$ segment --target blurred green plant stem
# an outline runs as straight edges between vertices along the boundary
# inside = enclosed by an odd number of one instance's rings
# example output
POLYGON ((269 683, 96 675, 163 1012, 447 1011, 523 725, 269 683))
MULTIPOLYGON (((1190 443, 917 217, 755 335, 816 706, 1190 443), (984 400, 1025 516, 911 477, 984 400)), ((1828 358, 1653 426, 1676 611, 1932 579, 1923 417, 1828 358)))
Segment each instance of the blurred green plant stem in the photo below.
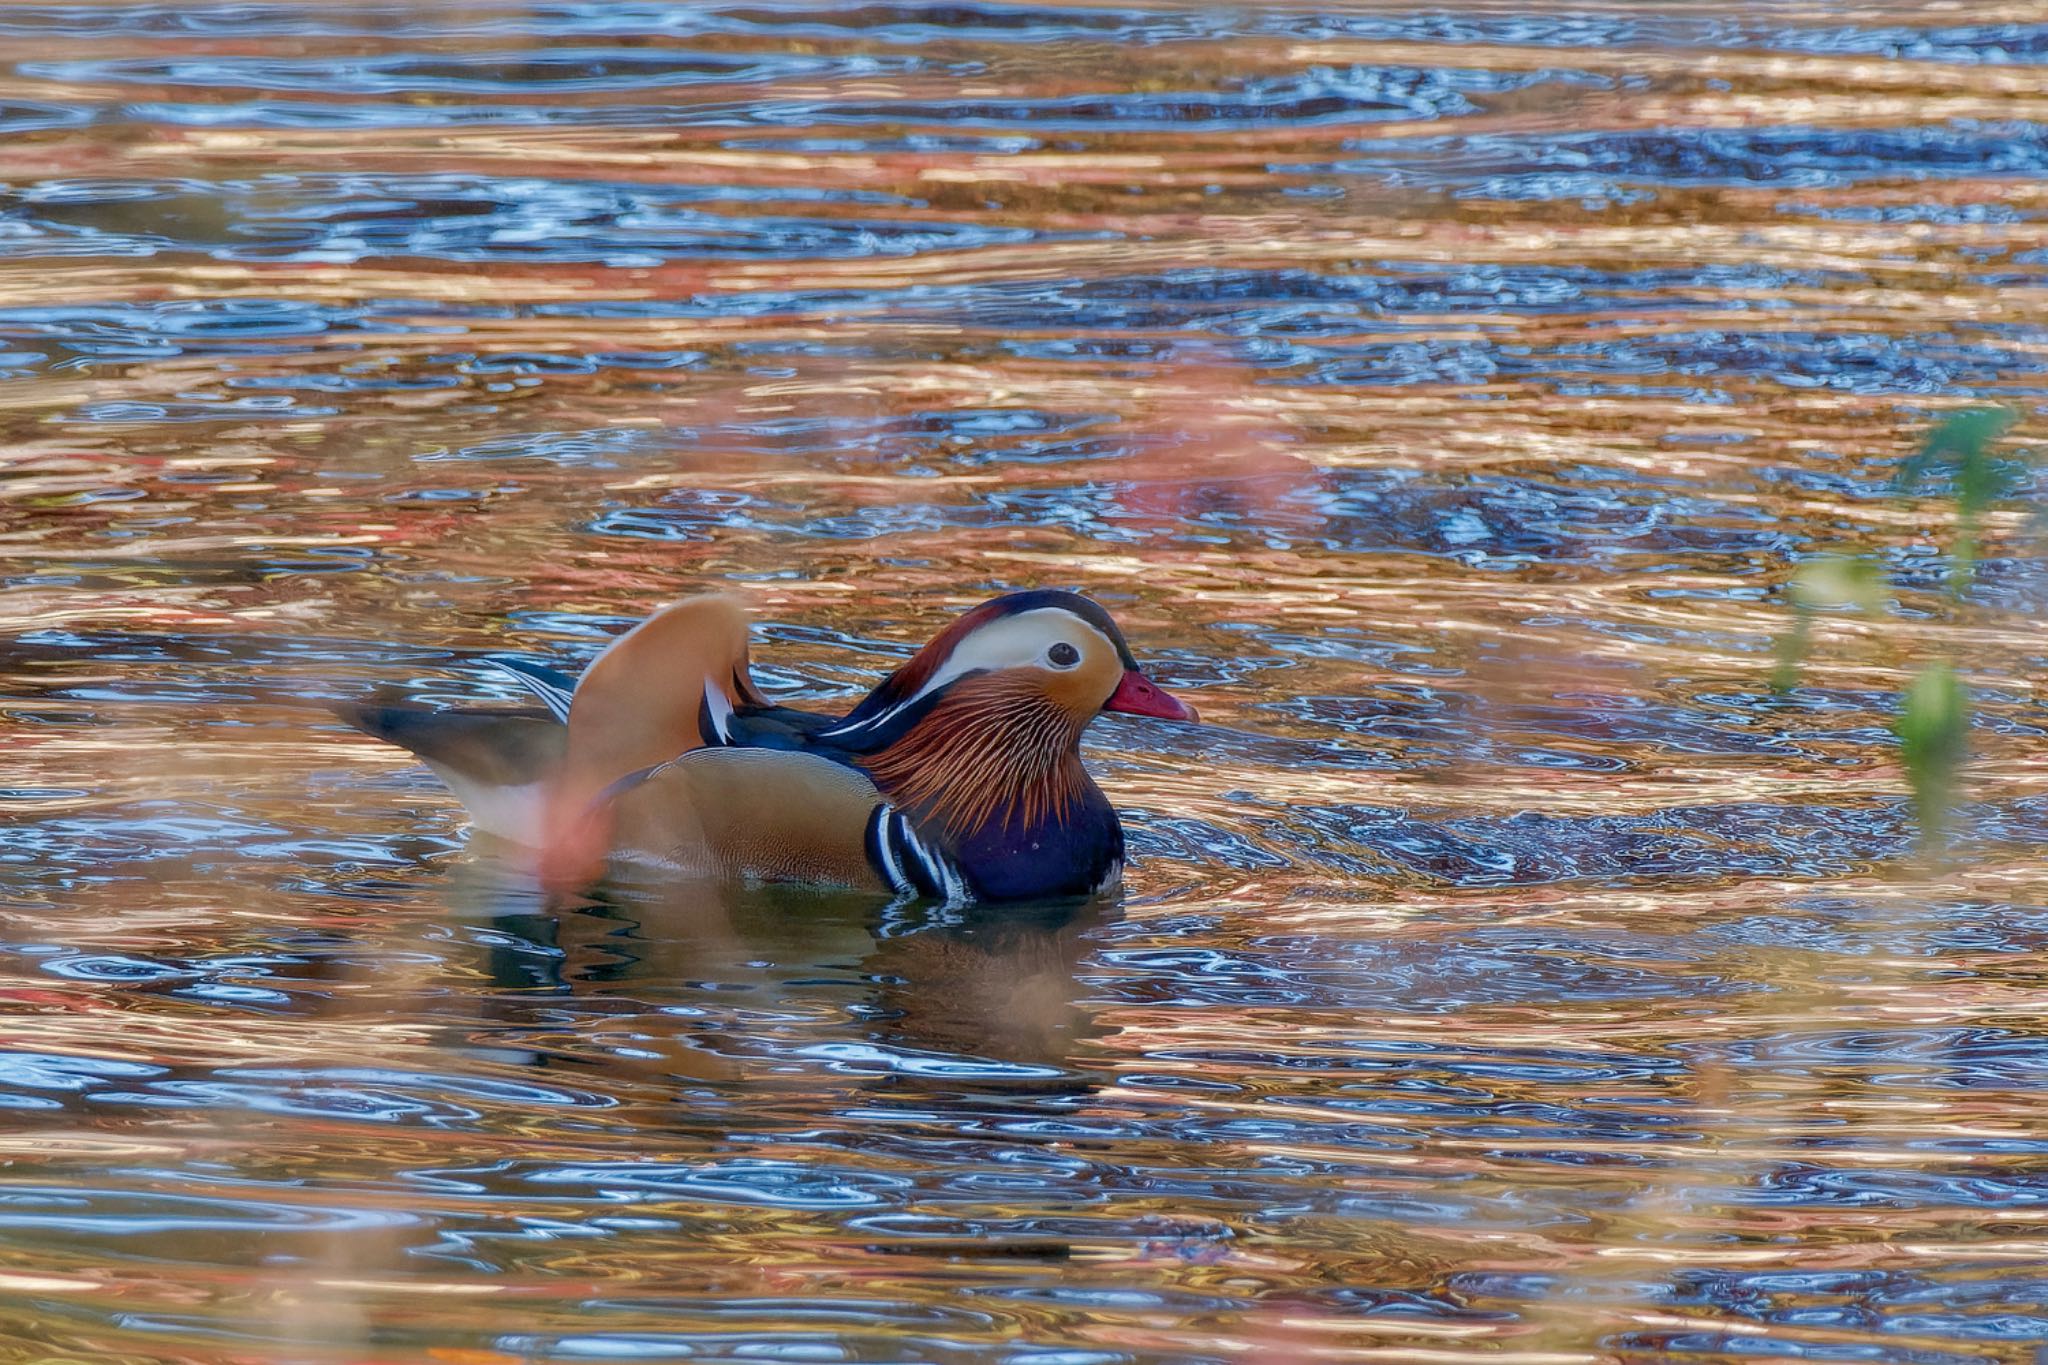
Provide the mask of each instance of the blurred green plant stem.
MULTIPOLYGON (((1952 602, 1962 604, 1974 585, 1985 514, 2019 495, 2027 466, 2025 460, 1997 453, 1996 447, 2016 418, 2007 408, 1987 407, 1960 411, 1935 426, 1916 453, 1901 465, 1891 490, 1896 498, 1913 498, 1931 486, 1951 503, 1946 591, 1952 602)), ((1922 664, 1903 693, 1891 728, 1899 741, 1923 851, 1936 855, 1945 845, 1968 751, 1971 696, 1952 659, 1939 657, 1922 664)), ((1771 687, 1782 694, 1798 685, 1801 667, 1812 651, 1817 616, 1846 610, 1878 622, 1896 615, 1881 563, 1871 554, 1830 555, 1810 559, 1797 568, 1787 589, 1794 621, 1777 643, 1771 687)))

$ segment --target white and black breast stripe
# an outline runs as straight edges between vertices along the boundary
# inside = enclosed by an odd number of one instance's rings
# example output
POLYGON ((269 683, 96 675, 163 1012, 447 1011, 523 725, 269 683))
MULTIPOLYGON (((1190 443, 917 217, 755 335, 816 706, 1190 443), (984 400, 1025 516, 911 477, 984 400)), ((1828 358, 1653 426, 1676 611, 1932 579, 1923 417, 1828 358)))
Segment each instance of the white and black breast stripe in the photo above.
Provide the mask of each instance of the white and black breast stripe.
POLYGON ((892 822, 897 840, 915 862, 917 869, 923 872, 920 878, 914 870, 913 876, 927 893, 950 903, 963 903, 970 898, 964 879, 957 866, 937 850, 931 848, 920 839, 900 812, 892 812, 892 822))
POLYGON ((913 892, 954 904, 964 904, 972 898, 962 873, 949 858, 920 839, 902 814, 884 803, 872 809, 864 837, 867 856, 895 892, 902 894, 913 892))
POLYGON ((892 890, 899 894, 911 893, 918 889, 905 874, 892 844, 888 822, 895 813, 889 806, 877 804, 871 811, 864 834, 864 846, 869 861, 881 874, 892 890))

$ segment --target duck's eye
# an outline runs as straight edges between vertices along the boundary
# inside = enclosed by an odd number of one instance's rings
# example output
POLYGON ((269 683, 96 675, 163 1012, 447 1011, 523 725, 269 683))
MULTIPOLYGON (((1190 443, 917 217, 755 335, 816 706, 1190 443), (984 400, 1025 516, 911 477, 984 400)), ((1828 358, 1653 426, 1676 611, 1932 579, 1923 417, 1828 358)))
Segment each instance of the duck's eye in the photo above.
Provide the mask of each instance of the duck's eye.
POLYGON ((1052 645, 1048 651, 1047 659, 1054 667, 1063 669, 1072 668, 1080 662, 1080 653, 1071 643, 1059 642, 1052 645))

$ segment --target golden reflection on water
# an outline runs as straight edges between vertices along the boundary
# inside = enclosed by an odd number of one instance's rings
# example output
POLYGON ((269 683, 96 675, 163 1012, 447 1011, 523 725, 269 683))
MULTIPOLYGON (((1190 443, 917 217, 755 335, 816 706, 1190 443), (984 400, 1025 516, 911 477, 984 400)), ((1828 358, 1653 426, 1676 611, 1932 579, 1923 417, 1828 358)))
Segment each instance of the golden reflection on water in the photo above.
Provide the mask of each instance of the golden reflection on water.
POLYGON ((1776 1357, 2027 1362, 2048 1331, 2041 1196, 2041 593, 2022 512, 1993 516, 1979 600, 1950 608, 1928 549, 1943 508, 1883 496, 1892 467, 1933 413, 1990 396, 2032 411, 2040 399, 2042 7, 1740 6, 1251 9, 999 7, 5 5, 0 76, 0 813, 0 1339, 25 1358, 498 1361, 657 1358, 1591 1362, 1776 1357), (748 596, 777 694, 820 705, 864 687, 959 608, 1004 585, 1061 584, 1101 594, 1156 672, 1199 697, 1209 729, 1103 723, 1091 751, 1141 851, 1124 904, 1079 917, 935 925, 820 896, 691 900, 631 887, 582 912, 548 912, 464 845, 452 800, 407 760, 337 730, 312 703, 386 687, 438 705, 487 695, 490 651, 576 662, 653 604, 715 582, 748 596), (1954 654, 1977 690, 1970 839, 1951 866, 1914 867, 1888 719, 1895 692, 1935 652, 1954 654), (1822 620, 1803 689, 1766 691, 1791 565, 1831 550, 1884 556, 1900 616, 1822 620))

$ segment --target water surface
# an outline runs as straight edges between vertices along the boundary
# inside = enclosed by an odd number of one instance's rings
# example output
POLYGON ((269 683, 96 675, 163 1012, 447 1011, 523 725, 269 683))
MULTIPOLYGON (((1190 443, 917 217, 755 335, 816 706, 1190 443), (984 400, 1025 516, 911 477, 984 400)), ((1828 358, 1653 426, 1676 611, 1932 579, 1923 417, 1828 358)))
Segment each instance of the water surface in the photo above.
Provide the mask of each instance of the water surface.
POLYGON ((1973 601, 1943 602, 1938 506, 1889 499, 1892 471, 1934 413, 1990 398, 2036 413, 2048 343, 2048 10, 2036 4, 1278 5, 451 3, 0 3, 0 1314, 7 1352, 97 1360, 812 1361, 2022 1361, 2048 1338, 2048 1014, 2034 960, 2048 944, 2041 575, 2000 513, 1973 601), (835 706, 984 594, 1032 584, 1083 588, 1112 606, 1148 667, 1217 726, 1103 721, 1089 749, 1139 854, 1124 901, 1078 914, 940 917, 824 895, 616 892, 586 911, 550 910, 467 848, 460 811, 423 769, 328 720, 317 701, 380 690, 430 705, 508 697, 488 653, 576 666, 652 606, 715 585, 754 602, 764 685, 782 700, 835 706), (1965 845, 1947 870, 1920 868, 1888 720, 1913 666, 1937 650, 1960 658, 1979 698, 1965 845), (1800 688, 1767 689, 1793 565, 1837 549, 1879 556, 1900 621, 1826 623, 1800 688))

